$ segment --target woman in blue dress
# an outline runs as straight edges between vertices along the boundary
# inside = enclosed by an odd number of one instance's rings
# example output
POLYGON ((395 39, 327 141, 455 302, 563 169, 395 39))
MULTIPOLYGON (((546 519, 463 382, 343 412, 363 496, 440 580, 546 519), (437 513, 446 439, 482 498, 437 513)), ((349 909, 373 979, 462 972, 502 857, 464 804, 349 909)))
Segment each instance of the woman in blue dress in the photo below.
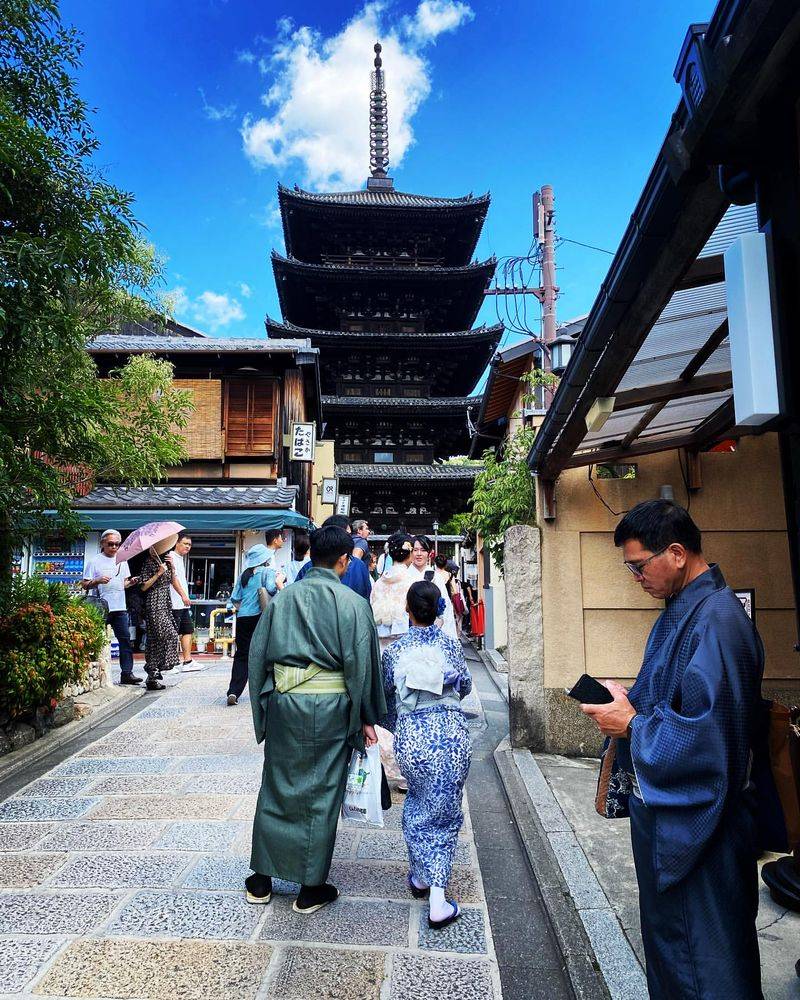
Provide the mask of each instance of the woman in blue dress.
POLYGON ((409 890, 416 899, 429 898, 429 927, 439 930, 459 918, 458 904, 445 898, 462 822, 462 794, 471 761, 471 743, 460 700, 471 691, 472 682, 459 642, 445 635, 434 621, 442 614, 440 589, 432 582, 414 582, 407 593, 407 606, 412 628, 384 651, 382 659, 388 715, 383 724, 395 734, 395 756, 409 788, 403 811, 402 826, 410 860, 409 890))

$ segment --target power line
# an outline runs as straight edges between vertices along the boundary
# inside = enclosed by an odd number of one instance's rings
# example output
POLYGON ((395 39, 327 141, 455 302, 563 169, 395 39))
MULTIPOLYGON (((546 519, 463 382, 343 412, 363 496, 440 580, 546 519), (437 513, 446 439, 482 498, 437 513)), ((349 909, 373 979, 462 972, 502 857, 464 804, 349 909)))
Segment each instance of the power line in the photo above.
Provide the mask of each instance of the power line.
POLYGON ((584 248, 593 250, 614 256, 616 251, 612 251, 592 245, 563 237, 558 237, 558 242, 564 242, 573 244, 584 248))

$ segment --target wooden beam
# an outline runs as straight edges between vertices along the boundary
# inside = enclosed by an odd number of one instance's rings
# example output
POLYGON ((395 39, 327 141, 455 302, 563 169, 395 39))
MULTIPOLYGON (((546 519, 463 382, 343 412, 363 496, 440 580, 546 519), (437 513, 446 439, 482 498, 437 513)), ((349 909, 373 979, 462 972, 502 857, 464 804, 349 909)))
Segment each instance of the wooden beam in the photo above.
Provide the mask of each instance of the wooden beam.
POLYGON ((687 485, 689 490, 701 490, 703 485, 702 476, 702 465, 699 451, 692 449, 686 451, 687 475, 687 485))
POLYGON ((668 404, 666 399, 651 405, 640 418, 638 422, 627 433, 623 439, 621 446, 622 450, 629 448, 642 432, 664 408, 668 404))
POLYGON ((680 379, 685 380, 692 380, 697 373, 728 336, 728 322, 727 316, 707 340, 681 374, 680 379))
POLYGON ((676 286, 676 290, 682 290, 700 287, 724 281, 725 276, 724 269, 724 258, 722 253, 708 257, 695 259, 682 278, 676 286))
POLYGON ((731 372, 721 372, 697 377, 687 382, 678 379, 667 383, 622 391, 616 394, 614 409, 615 413, 641 406, 647 406, 662 402, 666 403, 676 399, 704 395, 732 388, 731 372))

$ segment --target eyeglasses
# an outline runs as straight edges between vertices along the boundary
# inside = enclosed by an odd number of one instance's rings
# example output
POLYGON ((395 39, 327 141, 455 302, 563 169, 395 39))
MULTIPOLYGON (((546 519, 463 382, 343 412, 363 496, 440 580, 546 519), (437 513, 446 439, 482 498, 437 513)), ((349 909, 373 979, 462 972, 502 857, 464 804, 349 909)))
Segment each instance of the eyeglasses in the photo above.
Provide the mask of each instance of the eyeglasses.
POLYGON ((643 570, 652 560, 665 553, 669 547, 668 545, 644 560, 639 562, 626 561, 622 564, 637 578, 643 577, 643 570))
POLYGON ((107 539, 103 541, 105 545, 110 546, 119 547, 122 543, 118 541, 112 541, 107 539))

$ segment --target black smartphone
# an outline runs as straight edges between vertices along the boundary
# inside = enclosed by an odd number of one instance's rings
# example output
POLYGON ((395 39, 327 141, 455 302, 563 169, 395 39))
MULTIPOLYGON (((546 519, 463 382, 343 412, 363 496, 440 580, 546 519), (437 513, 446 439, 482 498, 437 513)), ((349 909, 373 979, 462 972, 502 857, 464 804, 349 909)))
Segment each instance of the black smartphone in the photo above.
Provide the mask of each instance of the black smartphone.
POLYGON ((614 700, 611 692, 602 684, 588 674, 583 674, 571 689, 565 689, 565 693, 570 697, 581 703, 594 705, 610 703, 614 700))

